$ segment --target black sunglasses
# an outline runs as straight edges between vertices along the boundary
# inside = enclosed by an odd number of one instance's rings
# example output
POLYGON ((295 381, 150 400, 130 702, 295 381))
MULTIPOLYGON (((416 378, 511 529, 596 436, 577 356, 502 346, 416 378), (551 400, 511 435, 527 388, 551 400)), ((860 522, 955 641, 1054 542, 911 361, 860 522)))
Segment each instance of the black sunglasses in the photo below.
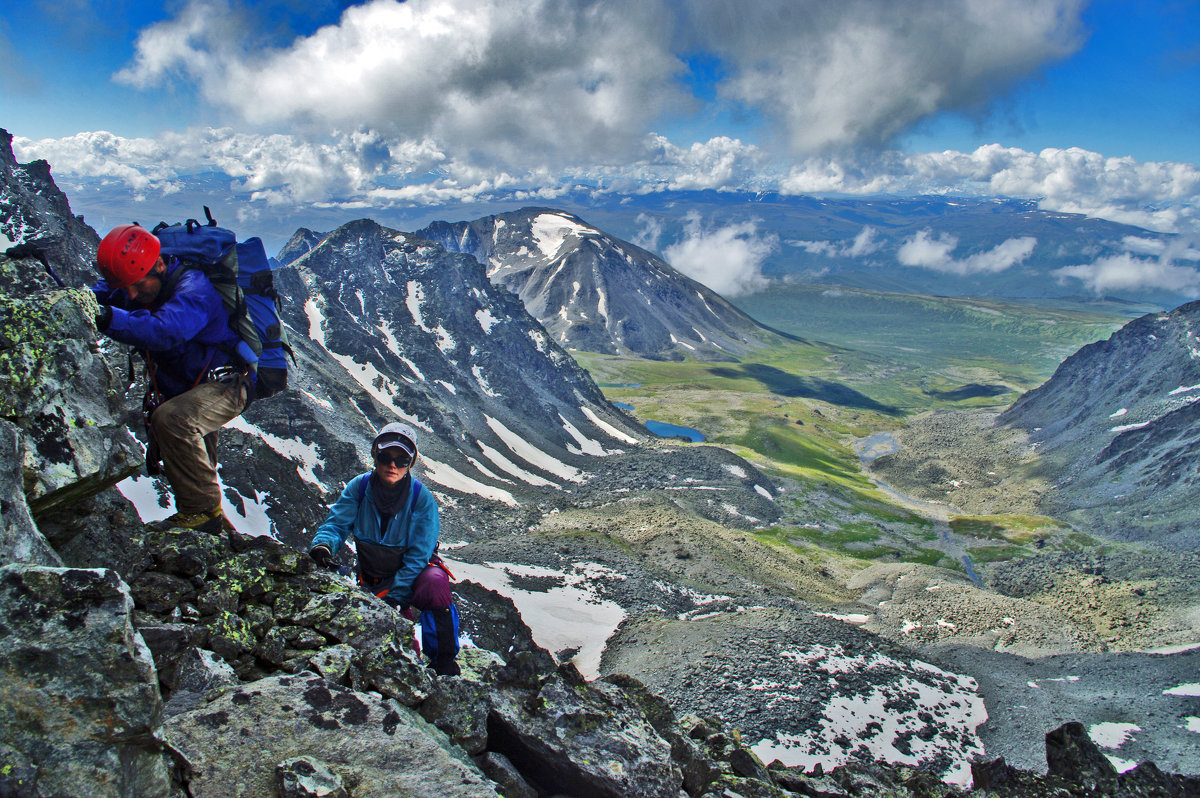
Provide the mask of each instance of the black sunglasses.
POLYGON ((399 453, 393 456, 381 452, 375 456, 376 463, 380 465, 394 465, 401 469, 411 465, 412 460, 406 453, 399 453))

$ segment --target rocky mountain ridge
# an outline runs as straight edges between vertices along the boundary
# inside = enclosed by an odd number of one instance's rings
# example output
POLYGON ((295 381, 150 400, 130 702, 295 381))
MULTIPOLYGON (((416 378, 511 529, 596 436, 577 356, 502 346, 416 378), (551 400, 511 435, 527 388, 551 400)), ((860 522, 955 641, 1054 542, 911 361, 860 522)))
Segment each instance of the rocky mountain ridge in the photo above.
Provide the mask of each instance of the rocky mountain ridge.
POLYGON ((678 360, 688 355, 702 360, 728 361, 770 341, 788 337, 762 327, 707 287, 687 277, 650 252, 602 232, 571 213, 541 208, 529 208, 467 222, 436 222, 416 232, 450 250, 470 254, 486 267, 489 279, 513 291, 559 345, 584 351, 678 360))
POLYGON ((1200 302, 1190 302, 1168 312, 1148 314, 1129 323, 1106 340, 1089 345, 1064 361, 1048 382, 1021 397, 996 420, 999 425, 1025 431, 1037 451, 1039 464, 1056 488, 1047 496, 1047 507, 1109 536, 1129 540, 1153 540, 1178 549, 1200 549, 1200 529, 1194 505, 1200 490, 1200 370, 1200 302))

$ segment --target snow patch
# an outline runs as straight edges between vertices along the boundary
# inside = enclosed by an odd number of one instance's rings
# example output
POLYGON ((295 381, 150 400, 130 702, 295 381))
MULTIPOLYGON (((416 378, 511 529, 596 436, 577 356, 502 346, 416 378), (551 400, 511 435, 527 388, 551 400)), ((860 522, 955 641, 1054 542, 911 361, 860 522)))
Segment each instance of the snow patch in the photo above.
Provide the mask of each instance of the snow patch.
POLYGON ((538 467, 562 479, 573 482, 582 483, 583 479, 578 469, 560 461, 548 454, 535 447, 520 436, 510 430, 497 420, 489 416, 484 415, 486 423, 508 448, 517 456, 538 467))
POLYGON ((1165 690, 1162 694, 1166 695, 1195 697, 1200 697, 1200 683, 1189 683, 1165 690))
POLYGON ((1113 749, 1119 748, 1128 741, 1133 732, 1141 731, 1141 727, 1130 723, 1104 722, 1088 726, 1088 734, 1092 741, 1099 747, 1113 749))
POLYGON ((328 486, 316 476, 315 469, 319 467, 323 469, 325 464, 314 443, 306 443, 297 439, 284 439, 267 432, 245 420, 243 416, 237 416, 226 424, 228 428, 235 429, 259 439, 287 460, 298 463, 297 472, 303 481, 318 487, 324 492, 329 492, 328 486))
POLYGON ((476 441, 476 445, 480 448, 485 457, 502 470, 536 487, 553 487, 561 490, 561 486, 522 468, 506 458, 503 454, 482 442, 476 441))
POLYGON ((499 394, 492 390, 479 365, 475 365, 470 369, 473 375, 482 392, 486 395, 493 398, 499 398, 499 394))
POLYGON ((1127 431, 1143 428, 1149 426, 1151 421, 1119 426, 1110 429, 1110 431, 1114 433, 1121 433, 1127 431))
POLYGON ((511 599, 531 632, 535 642, 552 653, 568 649, 579 649, 571 660, 587 680, 598 679, 601 657, 607 641, 626 617, 626 613, 617 603, 599 597, 598 582, 602 579, 624 580, 624 576, 598 564, 582 562, 573 563, 568 573, 540 567, 499 562, 477 564, 447 559, 449 567, 458 577, 478 583, 511 599), (527 591, 512 585, 512 577, 548 577, 562 579, 562 584, 544 591, 527 591))
POLYGON ((826 617, 856 625, 861 625, 867 623, 873 616, 862 614, 813 613, 819 616, 826 617))
POLYGON ((594 456, 606 456, 623 453, 621 450, 606 450, 601 443, 593 439, 588 438, 560 413, 559 417, 564 429, 578 444, 578 449, 570 448, 573 453, 594 456))
POLYGON ((491 314, 490 310, 485 308, 475 311, 475 317, 485 334, 490 334, 491 330, 499 321, 491 314))
POLYGON ((596 231, 559 214, 542 214, 531 221, 531 232, 534 238, 534 242, 545 258, 552 259, 557 255, 567 237, 572 235, 577 236, 595 235, 596 231))
POLYGON ((581 411, 599 428, 611 436, 628 444, 636 445, 638 440, 628 435, 609 424, 598 417, 593 410, 587 407, 580 407, 581 411))
POLYGON ((513 507, 520 506, 509 491, 487 485, 464 475, 447 465, 431 459, 423 454, 421 458, 422 470, 421 481, 427 480, 457 491, 500 502, 513 507))

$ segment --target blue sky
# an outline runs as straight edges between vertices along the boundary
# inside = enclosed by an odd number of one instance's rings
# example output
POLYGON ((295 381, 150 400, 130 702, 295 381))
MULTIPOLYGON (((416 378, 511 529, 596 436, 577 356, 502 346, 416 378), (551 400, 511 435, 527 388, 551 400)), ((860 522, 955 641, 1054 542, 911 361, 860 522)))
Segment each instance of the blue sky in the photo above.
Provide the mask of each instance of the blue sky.
POLYGON ((1079 147, 1111 156, 1131 156, 1140 160, 1200 162, 1200 12, 1200 2, 1123 2, 1104 0, 1089 4, 1082 14, 1087 40, 1076 54, 1033 75, 1009 97, 999 97, 993 123, 980 127, 964 117, 947 114, 903 139, 905 149, 967 148, 992 141, 1027 149, 1079 147))
POLYGON ((706 189, 837 195, 946 193, 1035 197, 1048 209, 1089 214, 1167 232, 1195 231, 1200 178, 1200 2, 1085 0, 839 0, 428 0, 349 2, 174 0, 168 2, 9 0, 0 14, 0 125, 14 134, 18 158, 50 160, 61 183, 100 181, 146 201, 177 194, 199 175, 224 175, 249 214, 316 206, 360 209, 427 204, 450 206, 501 198, 544 201, 578 190, 620 193, 706 189))

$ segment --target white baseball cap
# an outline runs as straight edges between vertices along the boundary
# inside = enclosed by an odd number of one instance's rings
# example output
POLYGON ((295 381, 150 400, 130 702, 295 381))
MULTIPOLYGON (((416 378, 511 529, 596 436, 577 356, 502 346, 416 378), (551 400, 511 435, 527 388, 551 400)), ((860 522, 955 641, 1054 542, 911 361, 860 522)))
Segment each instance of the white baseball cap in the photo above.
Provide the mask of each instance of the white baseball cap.
POLYGON ((386 448, 399 447, 411 458, 415 459, 417 452, 417 436, 415 431, 411 426, 397 422, 393 422, 382 428, 376 436, 372 444, 372 458, 377 456, 379 452, 386 448))

